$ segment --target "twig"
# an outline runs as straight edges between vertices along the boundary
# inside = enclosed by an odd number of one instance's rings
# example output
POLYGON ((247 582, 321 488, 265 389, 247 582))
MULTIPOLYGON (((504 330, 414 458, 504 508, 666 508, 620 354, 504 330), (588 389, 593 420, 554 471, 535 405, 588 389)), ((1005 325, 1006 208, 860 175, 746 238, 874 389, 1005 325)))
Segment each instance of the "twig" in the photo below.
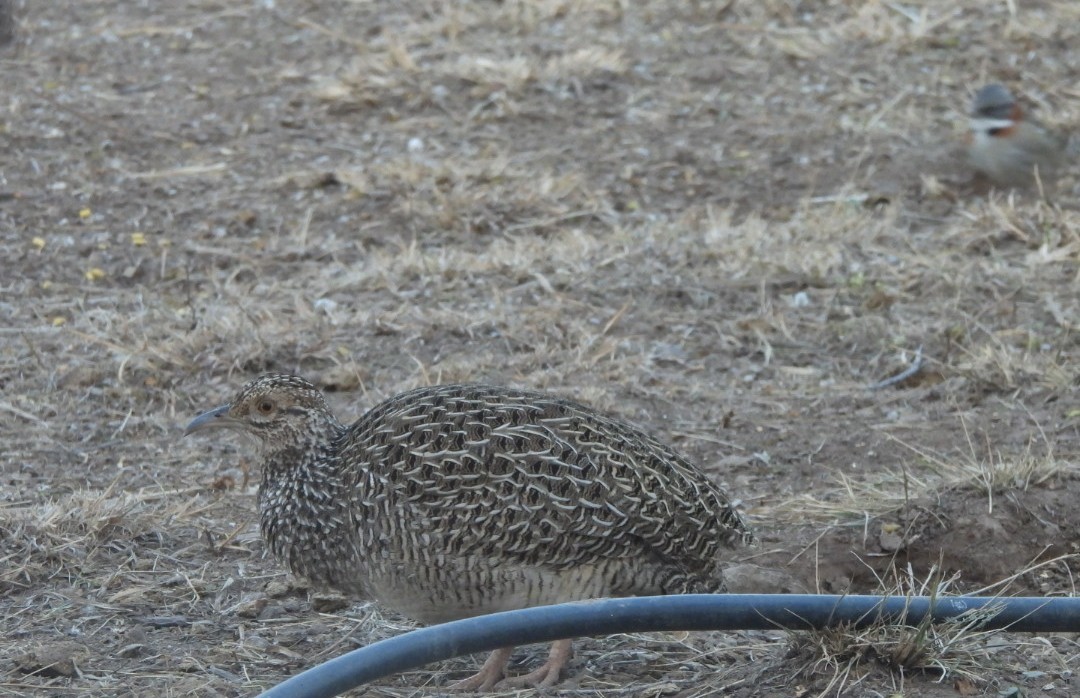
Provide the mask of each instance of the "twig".
POLYGON ((572 220, 598 215, 596 211, 588 210, 582 210, 548 218, 525 221, 507 226, 503 231, 504 234, 522 230, 540 227, 544 227, 572 220))
POLYGON ((923 347, 920 345, 916 351, 913 359, 910 365, 903 371, 891 377, 869 386, 868 390, 877 390, 900 383, 917 374, 922 368, 924 364, 923 353, 923 347))
POLYGON ((42 426, 49 427, 48 423, 35 415, 20 409, 6 402, 0 402, 0 411, 8 412, 24 419, 35 423, 42 426))

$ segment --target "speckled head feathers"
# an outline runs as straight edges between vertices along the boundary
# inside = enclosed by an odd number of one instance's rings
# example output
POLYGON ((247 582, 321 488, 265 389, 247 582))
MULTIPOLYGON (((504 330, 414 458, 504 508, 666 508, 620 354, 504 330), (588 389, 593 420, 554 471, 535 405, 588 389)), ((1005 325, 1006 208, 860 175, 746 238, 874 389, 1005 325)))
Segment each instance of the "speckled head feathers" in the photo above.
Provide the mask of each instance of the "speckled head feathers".
POLYGON ((185 434, 212 428, 227 428, 242 431, 255 437, 266 446, 284 444, 320 424, 340 428, 339 424, 332 414, 322 393, 312 384, 300 377, 289 374, 265 374, 244 385, 231 402, 199 415, 185 428, 185 434))

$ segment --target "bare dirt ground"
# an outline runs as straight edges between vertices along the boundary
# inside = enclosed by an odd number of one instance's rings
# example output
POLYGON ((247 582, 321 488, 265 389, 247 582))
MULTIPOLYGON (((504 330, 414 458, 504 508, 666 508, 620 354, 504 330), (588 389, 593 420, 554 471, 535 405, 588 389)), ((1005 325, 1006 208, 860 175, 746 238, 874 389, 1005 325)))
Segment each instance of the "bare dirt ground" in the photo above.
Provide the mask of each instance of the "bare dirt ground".
MULTIPOLYGON (((1080 567, 1080 334, 1080 221, 1074 168, 1050 200, 973 188, 956 153, 970 91, 991 79, 1006 82, 1051 125, 1069 128, 1080 110, 1080 6, 1071 0, 930 2, 490 1, 459 2, 58 0, 15 4, 16 27, 0 24, 0 144, 0 319, 2 471, 0 495, 0 694, 58 696, 248 696, 324 659, 411 626, 371 605, 314 598, 264 554, 254 519, 257 472, 239 441, 181 440, 182 425, 264 369, 296 371, 321 384, 346 421, 386 396, 427 382, 488 381, 552 390, 642 424, 705 465, 742 502, 762 541, 740 561, 779 570, 795 585, 827 592, 909 589, 956 574, 951 590, 1014 594, 1075 595, 1080 567), (876 391, 867 387, 906 368, 921 346, 925 365, 915 378, 876 391)), ((584 639, 559 696, 1068 696, 1077 691, 1080 645, 1073 637, 992 633, 923 639, 927 654, 908 662, 911 631, 887 627, 868 634, 721 633, 584 639)), ((478 665, 476 656, 385 679, 357 695, 434 695, 478 665)), ((531 666, 545 650, 530 646, 517 656, 531 666)))

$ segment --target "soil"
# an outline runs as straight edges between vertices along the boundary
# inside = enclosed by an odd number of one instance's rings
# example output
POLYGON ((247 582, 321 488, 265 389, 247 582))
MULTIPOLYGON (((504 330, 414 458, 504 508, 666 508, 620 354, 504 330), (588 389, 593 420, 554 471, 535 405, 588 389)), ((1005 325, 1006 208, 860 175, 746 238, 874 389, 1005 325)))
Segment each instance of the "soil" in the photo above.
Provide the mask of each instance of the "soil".
MULTIPOLYGON (((928 3, 500 0, 460 2, 62 0, 0 3, 0 240, 6 271, 0 279, 0 639, 0 696, 248 696, 354 647, 408 631, 412 623, 372 603, 317 594, 265 554, 255 519, 258 466, 239 439, 182 439, 182 425, 264 370, 298 371, 325 389, 343 422, 395 393, 429 382, 486 381, 554 391, 639 424, 704 465, 742 505, 760 541, 732 559, 731 590, 922 593, 945 582, 948 592, 1075 596, 1080 567, 1080 295, 1080 224, 1074 162, 1048 191, 1001 192, 973 180, 961 157, 966 105, 978 85, 1001 80, 1052 128, 1069 129, 1080 108, 1080 8, 1073 1, 928 3), (919 362, 911 378, 873 387, 919 362)), ((861 635, 766 632, 663 634, 581 639, 558 696, 1066 696, 1077 692, 1078 635, 982 634, 932 646, 925 661, 897 662, 903 628, 861 635)), ((379 680, 354 695, 438 695, 482 659, 465 657, 379 680)), ((514 673, 536 665, 547 650, 528 646, 515 655, 514 673)))

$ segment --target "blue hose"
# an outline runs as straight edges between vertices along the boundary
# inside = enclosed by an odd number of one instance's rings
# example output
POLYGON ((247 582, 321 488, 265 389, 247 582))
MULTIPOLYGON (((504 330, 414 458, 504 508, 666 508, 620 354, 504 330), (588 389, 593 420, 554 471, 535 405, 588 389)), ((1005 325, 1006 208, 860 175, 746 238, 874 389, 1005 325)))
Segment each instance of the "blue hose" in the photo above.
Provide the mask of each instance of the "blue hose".
POLYGON ((983 629, 1005 629, 1018 632, 1080 632, 1080 598, 1011 597, 884 597, 878 596, 697 594, 610 599, 568 603, 485 615, 419 629, 347 653, 308 670, 261 694, 260 698, 329 698, 381 677, 453 657, 506 647, 577 637, 633 632, 774 629, 808 630, 847 625, 863 628, 881 620, 914 625, 929 616, 932 622, 946 621, 969 611, 989 606, 999 611, 979 627, 983 629))

